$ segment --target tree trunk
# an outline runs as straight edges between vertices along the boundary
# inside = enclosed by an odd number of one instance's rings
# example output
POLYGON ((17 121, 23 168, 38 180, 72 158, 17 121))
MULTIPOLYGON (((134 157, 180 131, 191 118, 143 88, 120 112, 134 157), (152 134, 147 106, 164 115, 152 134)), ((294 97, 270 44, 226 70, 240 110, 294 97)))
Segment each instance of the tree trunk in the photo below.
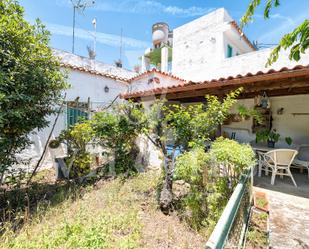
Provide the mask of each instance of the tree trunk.
POLYGON ((170 211, 172 207, 173 196, 172 189, 172 181, 174 164, 174 160, 170 160, 170 159, 165 157, 165 166, 166 173, 164 182, 162 190, 160 194, 160 207, 161 211, 165 214, 168 214, 170 211))

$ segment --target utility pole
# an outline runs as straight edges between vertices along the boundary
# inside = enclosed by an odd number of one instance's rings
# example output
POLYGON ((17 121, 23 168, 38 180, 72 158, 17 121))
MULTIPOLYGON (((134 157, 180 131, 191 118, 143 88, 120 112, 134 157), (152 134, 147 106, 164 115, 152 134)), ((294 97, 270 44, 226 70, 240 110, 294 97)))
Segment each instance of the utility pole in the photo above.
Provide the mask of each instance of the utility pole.
POLYGON ((75 27, 76 11, 78 11, 82 14, 85 9, 85 8, 89 7, 95 4, 95 0, 90 1, 82 0, 71 0, 71 2, 73 6, 73 30, 72 47, 72 52, 74 55, 75 47, 75 27))
POLYGON ((72 43, 72 52, 74 55, 74 47, 75 43, 74 45, 75 41, 75 19, 76 11, 76 7, 77 6, 73 5, 73 36, 72 40, 73 38, 72 43))

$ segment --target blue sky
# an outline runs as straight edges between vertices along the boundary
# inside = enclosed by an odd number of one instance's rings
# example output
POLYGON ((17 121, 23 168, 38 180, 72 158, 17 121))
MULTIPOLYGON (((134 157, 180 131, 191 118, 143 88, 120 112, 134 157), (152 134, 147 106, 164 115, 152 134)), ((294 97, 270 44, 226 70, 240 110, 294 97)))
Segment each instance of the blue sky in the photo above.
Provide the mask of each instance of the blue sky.
MULTIPOLYGON (((119 49, 121 28, 123 31, 123 62, 125 67, 132 68, 138 63, 138 58, 146 48, 151 46, 151 27, 153 23, 160 21, 167 22, 172 29, 208 13, 217 8, 223 7, 227 9, 231 16, 238 21, 246 9, 250 0, 206 0, 202 1, 192 0, 166 1, 158 0, 96 0, 95 5, 85 10, 83 14, 77 14, 76 19, 76 28, 75 53, 80 55, 87 56, 87 45, 93 46, 93 30, 92 21, 95 16, 97 20, 97 60, 112 64, 119 58, 119 49)), ((32 22, 39 17, 42 21, 52 33, 51 44, 52 47, 67 51, 71 51, 72 45, 72 5, 70 0, 19 0, 20 4, 25 7, 25 16, 28 21, 32 22)), ((265 21, 262 16, 262 8, 258 9, 254 22, 244 29, 250 40, 256 40, 261 43, 277 43, 282 35, 290 31, 304 20, 309 17, 309 0, 282 1, 282 5, 278 8, 272 11, 270 20, 265 21)))

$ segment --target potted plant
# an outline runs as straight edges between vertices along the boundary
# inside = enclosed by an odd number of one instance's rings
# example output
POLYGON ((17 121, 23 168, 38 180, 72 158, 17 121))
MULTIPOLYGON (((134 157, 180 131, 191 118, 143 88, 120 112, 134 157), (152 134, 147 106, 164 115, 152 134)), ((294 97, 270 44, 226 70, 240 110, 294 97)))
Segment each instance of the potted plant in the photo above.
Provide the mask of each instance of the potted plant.
POLYGON ((291 137, 287 137, 286 136, 285 141, 290 147, 292 145, 293 141, 291 137))
POLYGON ((264 129, 265 130, 261 130, 257 131, 256 136, 256 143, 265 142, 267 141, 269 132, 268 130, 264 129))
POLYGON ((271 130, 268 135, 267 143, 269 148, 273 148, 275 147, 275 143, 279 141, 280 135, 281 134, 277 133, 278 132, 274 129, 275 130, 271 130))
POLYGON ((274 148, 276 143, 279 141, 280 135, 274 128, 273 130, 267 131, 269 130, 264 130, 257 132, 256 137, 256 141, 257 143, 262 141, 263 142, 267 142, 267 146, 270 148, 274 148))
POLYGON ((243 120, 248 120, 252 117, 258 124, 262 124, 264 123, 264 119, 262 113, 257 109, 248 108, 243 105, 238 105, 237 108, 238 114, 243 122, 243 120))

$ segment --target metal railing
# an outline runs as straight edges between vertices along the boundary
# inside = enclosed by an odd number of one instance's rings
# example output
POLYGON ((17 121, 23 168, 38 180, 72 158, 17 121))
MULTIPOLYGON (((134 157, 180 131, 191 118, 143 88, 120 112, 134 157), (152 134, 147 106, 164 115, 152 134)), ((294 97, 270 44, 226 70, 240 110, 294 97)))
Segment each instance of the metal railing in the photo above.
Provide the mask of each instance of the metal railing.
POLYGON ((211 235, 206 244, 206 249, 219 249, 224 248, 228 249, 235 248, 242 248, 247 227, 252 200, 252 183, 253 177, 252 170, 253 172, 252 166, 241 178, 223 212, 211 235))

